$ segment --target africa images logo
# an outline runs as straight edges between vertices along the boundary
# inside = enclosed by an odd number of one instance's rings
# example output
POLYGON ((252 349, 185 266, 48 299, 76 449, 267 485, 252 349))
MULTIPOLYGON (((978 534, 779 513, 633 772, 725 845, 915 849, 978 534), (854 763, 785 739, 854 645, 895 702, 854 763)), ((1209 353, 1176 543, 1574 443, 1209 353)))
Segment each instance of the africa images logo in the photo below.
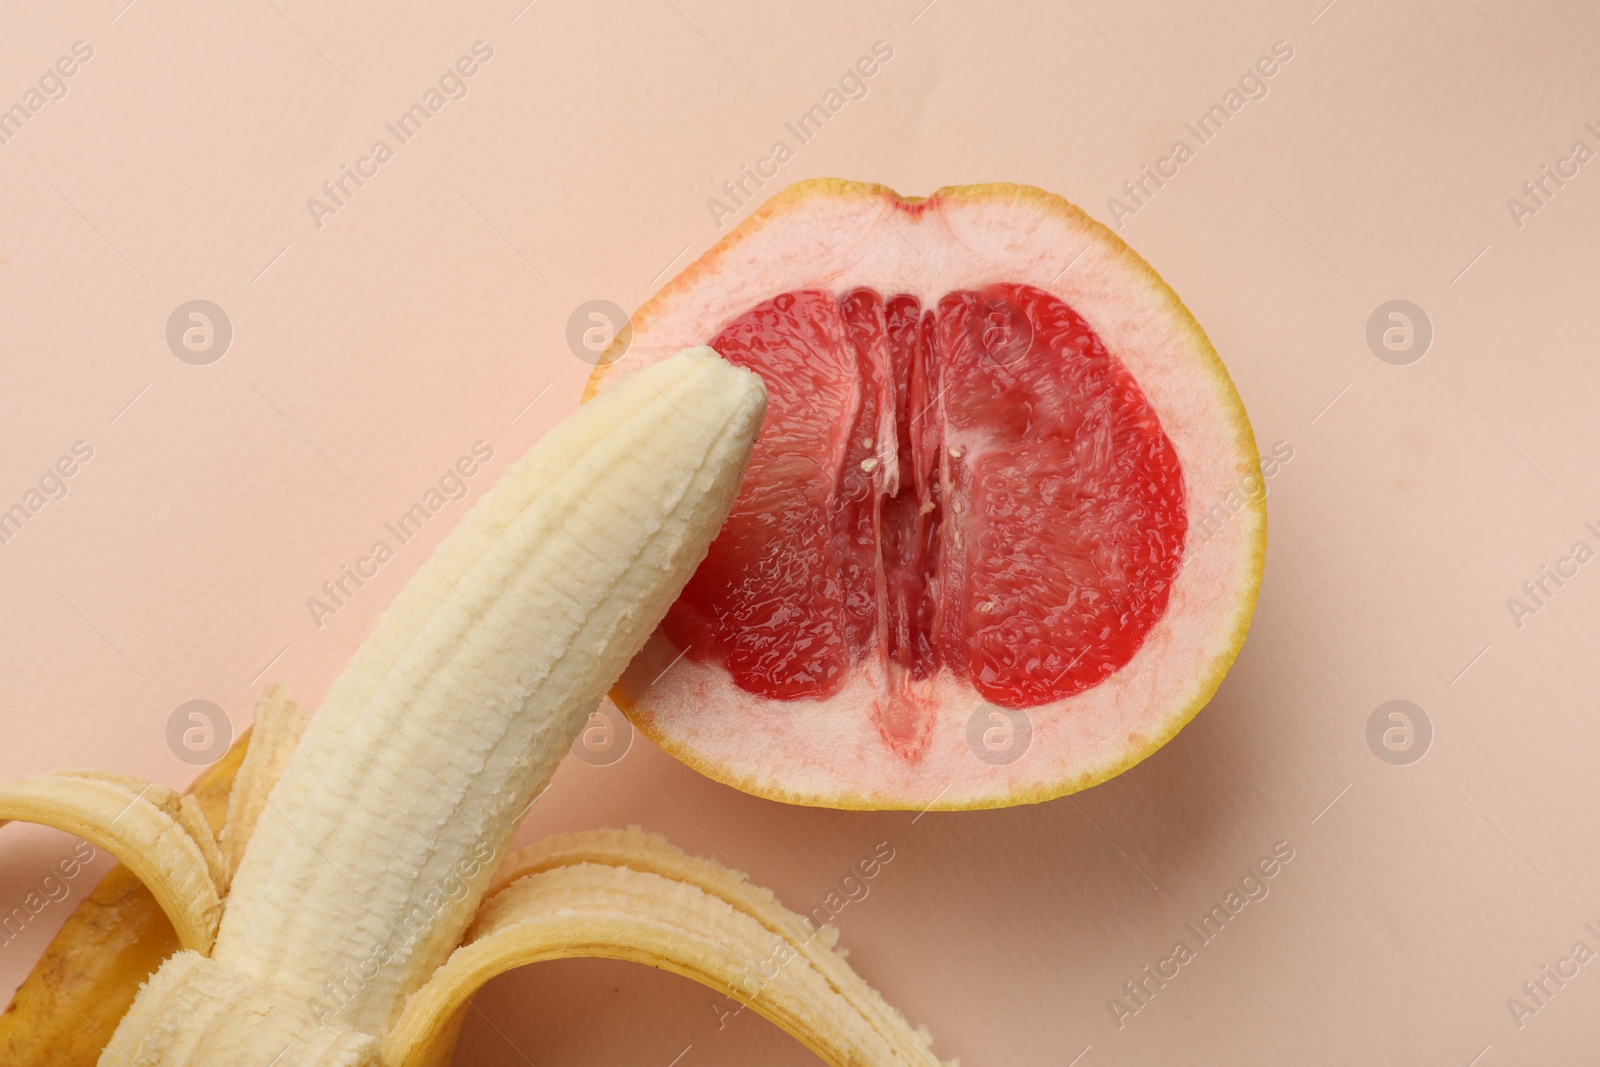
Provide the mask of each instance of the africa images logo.
POLYGON ((385 137, 374 140, 367 154, 356 159, 353 166, 341 163, 339 175, 322 183, 322 198, 315 196, 307 198, 306 205, 312 221, 319 231, 325 225, 324 217, 338 214, 365 184, 379 175, 381 167, 395 158, 399 149, 420 134, 427 123, 451 102, 465 99, 470 89, 469 81, 495 56, 494 48, 481 39, 471 46, 470 55, 462 55, 438 77, 436 84, 428 87, 417 100, 401 111, 395 120, 383 124, 395 142, 392 146, 385 137))
POLYGON ((871 46, 870 55, 862 55, 822 95, 820 100, 791 121, 784 122, 784 130, 795 141, 792 147, 787 137, 777 139, 766 154, 756 159, 753 165, 741 164, 739 176, 722 184, 724 199, 713 196, 705 202, 712 221, 720 230, 727 219, 755 200, 755 191, 763 187, 766 179, 778 177, 780 168, 795 158, 797 149, 815 138, 826 124, 850 103, 865 99, 870 90, 869 82, 895 55, 893 47, 886 40, 877 40, 871 46))
POLYGON ((1232 921, 1236 920, 1249 904, 1264 901, 1270 893, 1270 882, 1295 858, 1296 852, 1289 842, 1281 840, 1274 843, 1271 854, 1257 859, 1223 896, 1221 903, 1214 904, 1194 922, 1185 922, 1185 928, 1195 941, 1192 947, 1187 939, 1176 940, 1168 954, 1153 965, 1146 964, 1136 977, 1123 984, 1123 996, 1107 998, 1107 1007, 1119 1030, 1125 1028, 1128 1019, 1142 1012, 1161 989, 1181 975, 1182 969, 1198 958, 1199 951, 1217 939, 1232 921))
POLYGON ((1136 214, 1146 206, 1166 183, 1180 175, 1182 167, 1196 157, 1198 150, 1219 136, 1228 123, 1251 102, 1265 99, 1270 91, 1268 82, 1295 57, 1294 49, 1286 40, 1273 42, 1269 55, 1261 55, 1224 93, 1219 102, 1213 104, 1194 119, 1183 123, 1187 136, 1176 139, 1165 154, 1143 167, 1138 175, 1122 184, 1122 196, 1108 197, 1107 208, 1113 227, 1120 230, 1126 218, 1136 214))

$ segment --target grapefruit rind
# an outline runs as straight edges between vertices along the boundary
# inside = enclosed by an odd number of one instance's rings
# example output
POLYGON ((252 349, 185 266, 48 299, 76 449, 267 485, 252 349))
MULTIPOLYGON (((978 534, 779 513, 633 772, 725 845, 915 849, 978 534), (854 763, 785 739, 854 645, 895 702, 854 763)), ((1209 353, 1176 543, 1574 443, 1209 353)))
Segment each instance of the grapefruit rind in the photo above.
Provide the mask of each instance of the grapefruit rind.
POLYGON ((1062 701, 1027 710, 1033 733, 1030 750, 1008 767, 976 760, 965 741, 967 713, 982 702, 961 680, 943 676, 935 682, 942 716, 934 746, 915 768, 896 767, 896 756, 875 750, 862 704, 878 681, 869 669, 830 700, 775 702, 738 690, 715 665, 689 661, 658 631, 612 693, 612 699, 657 746, 712 778, 756 795, 790 803, 850 809, 964 810, 1040 802, 1082 790, 1122 773, 1164 745, 1212 698, 1243 644, 1258 595, 1266 545, 1265 505, 1259 479, 1259 454, 1241 398, 1201 326, 1156 272, 1110 230, 1061 197, 1039 189, 1002 183, 949 187, 913 201, 877 184, 818 178, 796 184, 776 195, 656 294, 633 316, 631 345, 605 354, 587 384, 585 400, 633 370, 714 336, 724 322, 778 293, 810 288, 841 291, 858 285, 919 296, 927 307, 949 290, 1009 282, 1034 285, 1064 300, 1083 316, 1140 383, 1182 460, 1191 534, 1167 611, 1130 662, 1106 683, 1062 701), (1197 545, 1193 519, 1225 503, 1221 524, 1197 545))

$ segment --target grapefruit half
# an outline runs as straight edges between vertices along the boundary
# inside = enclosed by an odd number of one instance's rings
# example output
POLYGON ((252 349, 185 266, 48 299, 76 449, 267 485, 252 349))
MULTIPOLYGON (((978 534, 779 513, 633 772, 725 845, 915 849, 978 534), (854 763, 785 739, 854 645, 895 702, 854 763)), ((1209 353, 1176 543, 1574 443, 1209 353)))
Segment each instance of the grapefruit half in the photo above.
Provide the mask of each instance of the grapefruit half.
POLYGON ((1110 778, 1161 747, 1211 698, 1242 644, 1256 600, 1265 551, 1265 498, 1254 437, 1239 395, 1202 329, 1157 273, 1109 230, 1058 195, 1007 183, 944 188, 926 198, 903 198, 881 185, 814 179, 779 193, 648 302, 596 367, 586 398, 640 367, 700 343, 763 376, 770 394, 766 420, 733 512, 689 586, 611 695, 634 723, 663 749, 715 779, 777 801, 847 808, 984 808, 1052 799, 1110 778))

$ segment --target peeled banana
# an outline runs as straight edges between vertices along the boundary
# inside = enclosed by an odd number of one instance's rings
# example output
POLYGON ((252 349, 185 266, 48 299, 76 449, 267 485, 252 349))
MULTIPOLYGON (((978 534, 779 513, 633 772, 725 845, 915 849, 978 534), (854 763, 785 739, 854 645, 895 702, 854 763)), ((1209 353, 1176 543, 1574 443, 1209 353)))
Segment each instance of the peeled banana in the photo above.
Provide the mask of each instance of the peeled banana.
POLYGON ((534 960, 584 954, 636 960, 686 974, 748 1003, 835 1064, 935 1063, 926 1040, 855 976, 822 936, 737 875, 637 832, 566 837, 500 862, 516 827, 600 698, 655 628, 700 561, 733 501, 765 409, 760 379, 699 347, 637 371, 578 410, 517 462, 410 580, 309 720, 283 696, 270 694, 233 782, 219 835, 194 799, 128 779, 75 771, 0 787, 0 815, 68 828, 117 855, 146 884, 176 930, 182 950, 166 958, 104 1043, 100 1064, 150 1067, 445 1064, 470 995, 492 975, 534 960), (752 985, 752 966, 768 968, 777 949, 784 965, 752 985))

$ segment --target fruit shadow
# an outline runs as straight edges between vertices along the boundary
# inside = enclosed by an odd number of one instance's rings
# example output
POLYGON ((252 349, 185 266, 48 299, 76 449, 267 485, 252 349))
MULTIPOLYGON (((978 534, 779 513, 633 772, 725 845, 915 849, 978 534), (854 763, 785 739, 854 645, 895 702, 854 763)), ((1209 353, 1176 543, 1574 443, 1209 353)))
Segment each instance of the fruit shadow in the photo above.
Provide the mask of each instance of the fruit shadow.
MULTIPOLYGON (((948 881, 956 871, 988 884, 1024 908, 1046 899, 1115 900, 1121 909, 1135 907, 1143 894, 1163 894, 1168 887, 1189 887, 1202 894, 1225 888, 1210 885, 1211 872, 1248 864, 1255 850, 1270 849, 1270 840, 1258 841, 1263 796, 1268 795, 1274 729, 1269 709, 1251 697, 1269 689, 1257 675, 1255 659, 1245 650, 1211 702, 1177 736, 1144 761, 1111 780, 1070 796, 1035 804, 974 812, 849 812, 774 804, 734 793, 717 799, 760 818, 774 838, 819 844, 829 838, 853 842, 890 838, 920 876, 948 881)), ((1089 938, 1107 924, 1089 920, 1083 932, 1089 938)))

